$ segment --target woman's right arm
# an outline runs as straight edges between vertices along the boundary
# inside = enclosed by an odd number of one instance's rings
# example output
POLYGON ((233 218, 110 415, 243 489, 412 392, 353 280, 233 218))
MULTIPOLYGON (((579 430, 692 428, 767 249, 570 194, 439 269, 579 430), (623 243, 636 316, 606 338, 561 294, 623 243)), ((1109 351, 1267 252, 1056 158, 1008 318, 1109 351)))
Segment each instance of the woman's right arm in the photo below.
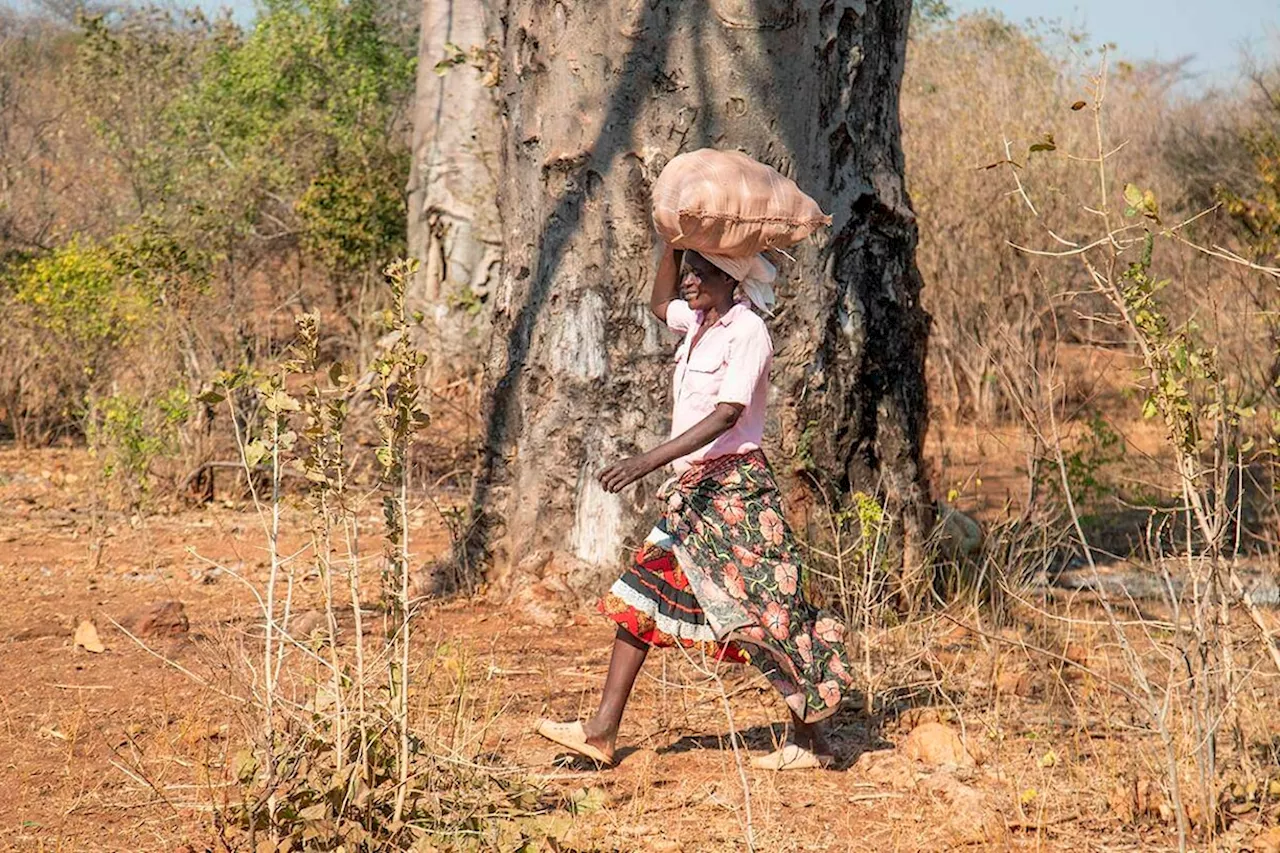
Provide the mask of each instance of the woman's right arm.
POLYGON ((660 320, 666 321, 668 303, 677 298, 678 280, 681 254, 664 241, 660 241, 659 259, 650 301, 651 312, 660 320))

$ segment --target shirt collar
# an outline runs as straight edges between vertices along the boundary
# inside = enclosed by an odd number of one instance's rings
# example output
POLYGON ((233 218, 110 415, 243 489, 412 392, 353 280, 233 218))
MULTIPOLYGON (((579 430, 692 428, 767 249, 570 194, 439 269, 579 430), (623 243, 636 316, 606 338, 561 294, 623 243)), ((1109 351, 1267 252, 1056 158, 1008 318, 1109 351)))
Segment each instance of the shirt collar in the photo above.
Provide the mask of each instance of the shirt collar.
MULTIPOLYGON (((748 304, 741 301, 736 301, 732 307, 724 314, 720 317, 714 325, 729 327, 740 314, 745 311, 750 311, 748 304)), ((705 316, 705 312, 698 311, 698 317, 699 326, 705 316)))

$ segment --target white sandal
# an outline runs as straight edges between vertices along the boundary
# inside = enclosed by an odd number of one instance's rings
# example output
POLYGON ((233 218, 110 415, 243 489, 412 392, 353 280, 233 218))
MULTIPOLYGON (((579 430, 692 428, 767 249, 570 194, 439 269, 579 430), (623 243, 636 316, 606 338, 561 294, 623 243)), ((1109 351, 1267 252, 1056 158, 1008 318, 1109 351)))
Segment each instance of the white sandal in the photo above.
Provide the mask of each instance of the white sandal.
POLYGON ((751 764, 752 768, 779 771, 810 769, 825 769, 835 762, 832 755, 821 755, 792 743, 767 755, 753 758, 751 764))
POLYGON ((603 766, 613 766, 614 758, 588 742, 581 721, 566 723, 544 719, 539 721, 535 729, 538 734, 559 745, 588 758, 603 766))

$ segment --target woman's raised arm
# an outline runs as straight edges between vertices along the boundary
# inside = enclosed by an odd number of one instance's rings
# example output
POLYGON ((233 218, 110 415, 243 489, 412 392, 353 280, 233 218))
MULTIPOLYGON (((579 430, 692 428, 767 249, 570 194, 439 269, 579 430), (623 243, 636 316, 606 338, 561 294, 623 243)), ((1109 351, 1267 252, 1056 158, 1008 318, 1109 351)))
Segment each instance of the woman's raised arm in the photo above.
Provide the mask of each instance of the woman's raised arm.
POLYGON ((668 303, 677 298, 679 271, 682 253, 675 250, 664 241, 659 241, 658 262, 650 302, 651 311, 659 320, 666 321, 667 307, 668 303))

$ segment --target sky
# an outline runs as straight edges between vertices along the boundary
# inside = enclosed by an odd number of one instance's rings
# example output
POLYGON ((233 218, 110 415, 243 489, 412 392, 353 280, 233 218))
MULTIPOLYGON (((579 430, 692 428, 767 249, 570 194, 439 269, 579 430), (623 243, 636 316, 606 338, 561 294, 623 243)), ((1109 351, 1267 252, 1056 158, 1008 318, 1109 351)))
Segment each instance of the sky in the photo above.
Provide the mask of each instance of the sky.
MULTIPOLYGON (((1073 29, 1086 31, 1094 44, 1116 43, 1119 55, 1132 60, 1152 59, 1173 60, 1189 55, 1195 57, 1188 68, 1202 84, 1230 85, 1239 73, 1241 53, 1248 48, 1260 56, 1280 56, 1280 0, 947 0, 949 6, 958 13, 987 8, 998 10, 1015 23, 1033 19, 1059 20, 1073 29)), ((231 6, 245 20, 252 14, 253 0, 204 0, 207 7, 231 6)))
POLYGON ((1280 56, 1280 0, 946 0, 954 12, 961 13, 986 8, 995 9, 1015 23, 1038 19, 1058 20, 1070 28, 1087 32, 1091 44, 1115 43, 1119 56, 1132 60, 1155 59, 1169 61, 1188 56, 1194 57, 1188 68, 1200 85, 1229 85, 1239 78, 1242 53, 1250 49, 1258 58, 1280 56))
MULTIPOLYGON (((1186 56, 1194 57, 1188 69, 1194 75, 1193 86, 1230 85, 1239 79, 1241 54, 1249 49, 1260 57, 1280 57, 1280 0, 945 0, 956 14, 986 8, 997 10, 1016 23, 1039 19, 1063 22, 1069 29, 1087 31, 1093 44, 1116 43, 1120 57, 1132 60, 1155 59, 1170 61, 1186 56)), ((197 0, 207 10, 230 7, 241 21, 249 21, 254 9, 253 0, 197 0)), ((0 5, 21 5, 24 0, 0 0, 0 5)))

